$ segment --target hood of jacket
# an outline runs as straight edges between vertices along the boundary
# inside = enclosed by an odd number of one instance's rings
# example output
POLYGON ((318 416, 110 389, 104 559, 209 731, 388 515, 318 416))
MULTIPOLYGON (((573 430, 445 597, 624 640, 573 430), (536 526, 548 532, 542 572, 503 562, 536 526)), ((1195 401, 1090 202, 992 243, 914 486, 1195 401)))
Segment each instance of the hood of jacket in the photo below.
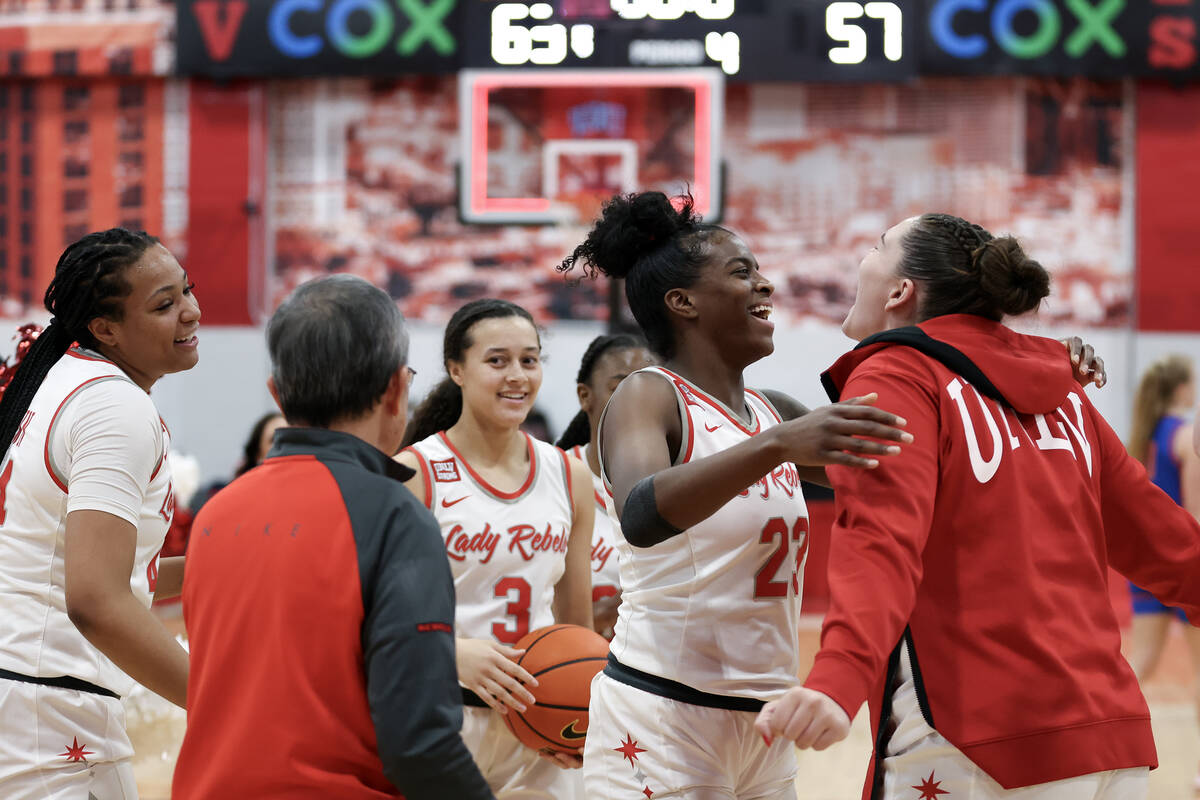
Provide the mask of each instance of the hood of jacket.
POLYGON ((840 399, 841 390, 855 369, 874 354, 887 347, 902 346, 911 347, 940 362, 975 386, 981 393, 1006 404, 1019 413, 1031 414, 1048 413, 1061 406, 1070 390, 1079 388, 1065 346, 1057 340, 1019 333, 998 322, 974 315, 956 314, 936 317, 914 326, 883 331, 865 339, 853 350, 840 358, 822 376, 822 381, 832 400, 840 399))

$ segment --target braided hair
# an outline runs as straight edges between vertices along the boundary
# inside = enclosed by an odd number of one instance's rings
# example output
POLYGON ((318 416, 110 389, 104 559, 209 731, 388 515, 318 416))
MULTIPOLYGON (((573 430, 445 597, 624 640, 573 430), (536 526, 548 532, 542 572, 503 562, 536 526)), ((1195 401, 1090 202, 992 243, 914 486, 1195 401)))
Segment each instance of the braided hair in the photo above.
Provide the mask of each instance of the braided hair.
MULTIPOLYGON (((460 362, 473 343, 469 333, 475 324, 486 319, 516 317, 524 317, 537 330, 536 324, 530 313, 521 306, 502 299, 485 298, 469 302, 458 309, 447 324, 443 340, 443 363, 460 362)), ((435 386, 414 411, 405 432, 402 447, 406 447, 453 426, 461 416, 463 404, 461 388, 448 375, 435 386)))
POLYGON ((694 210, 694 201, 689 193, 677 198, 675 204, 662 192, 649 191, 628 195, 617 195, 604 204, 600 220, 596 221, 586 238, 556 269, 567 273, 580 261, 586 277, 594 277, 598 271, 611 278, 624 278, 626 295, 632 312, 646 338, 651 350, 664 359, 671 359, 675 348, 672 326, 663 300, 667 292, 675 288, 688 288, 695 284, 708 255, 707 238, 713 232, 727 230, 716 225, 703 223, 694 210))
MULTIPOLYGON (((646 343, 638 337, 628 334, 609 334, 594 338, 584 353, 576 379, 578 384, 590 384, 596 366, 602 356, 609 352, 646 347, 646 343)), ((555 445, 561 449, 565 450, 575 446, 582 446, 590 443, 591 433, 590 423, 587 413, 581 409, 572 419, 555 445)))
POLYGON ((1149 457, 1150 441, 1158 424, 1170 409, 1175 394, 1179 387, 1191 382, 1193 378, 1192 362, 1185 356, 1175 354, 1166 356, 1150 364, 1140 379, 1134 398, 1131 430, 1127 444, 1127 451, 1144 465, 1149 457))
POLYGON ((124 272, 139 261, 145 252, 159 243, 158 239, 145 233, 115 228, 104 231, 90 233, 67 247, 58 260, 53 277, 44 295, 44 306, 54 317, 33 343, 0 399, 0 439, 6 452, 36 393, 48 373, 73 343, 92 348, 98 346, 88 327, 93 318, 104 317, 118 321, 122 318, 122 300, 132 291, 124 272))
POLYGON ((1034 309, 1049 293, 1050 275, 1041 264, 1027 257, 1016 239, 1011 236, 995 237, 983 228, 958 217, 944 214, 927 214, 920 216, 904 237, 902 258, 897 268, 898 274, 922 283, 923 292, 919 317, 923 320, 942 315, 960 313, 972 314, 998 321, 1005 315, 1019 315, 1034 309))

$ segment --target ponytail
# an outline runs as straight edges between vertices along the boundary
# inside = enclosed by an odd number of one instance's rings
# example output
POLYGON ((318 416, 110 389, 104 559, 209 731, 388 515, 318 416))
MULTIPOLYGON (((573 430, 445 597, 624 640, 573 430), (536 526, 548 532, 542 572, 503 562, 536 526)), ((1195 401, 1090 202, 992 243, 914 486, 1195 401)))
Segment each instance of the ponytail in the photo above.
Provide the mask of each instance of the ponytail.
POLYGON ((73 340, 63 332, 62 324, 53 319, 49 326, 35 338, 6 387, 0 402, 0 441, 3 445, 5 455, 38 389, 48 373, 70 346, 73 340))
POLYGON ((453 426, 462 414, 463 401, 461 388, 448 377, 435 386, 415 410, 410 420, 401 447, 407 447, 453 426))
POLYGON ((590 423, 587 414, 581 409, 570 422, 556 443, 556 446, 564 451, 576 446, 583 446, 590 443, 591 433, 590 423))
POLYGON ((145 233, 114 228, 105 231, 90 233, 66 248, 58 260, 54 276, 45 292, 44 306, 53 316, 50 324, 35 340, 0 398, 0 445, 6 453, 39 387, 52 367, 75 341, 92 348, 97 345, 88 327, 91 320, 103 316, 117 320, 121 318, 121 300, 129 294, 130 286, 124 278, 125 269, 137 263, 147 250, 158 243, 158 239, 145 233))

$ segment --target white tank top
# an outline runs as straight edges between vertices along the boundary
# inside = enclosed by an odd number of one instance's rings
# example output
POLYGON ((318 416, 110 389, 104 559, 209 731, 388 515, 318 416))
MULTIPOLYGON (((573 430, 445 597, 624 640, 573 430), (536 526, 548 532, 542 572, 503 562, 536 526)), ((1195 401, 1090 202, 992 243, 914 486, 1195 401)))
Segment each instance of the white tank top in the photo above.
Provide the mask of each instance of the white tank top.
POLYGON ((427 485, 424 502, 432 510, 440 526, 455 583, 457 637, 492 639, 511 646, 530 631, 555 623, 552 606, 555 586, 565 571, 565 559, 574 518, 567 454, 555 447, 526 435, 530 469, 524 484, 511 494, 499 491, 478 475, 442 432, 411 445, 427 485))
MULTIPOLYGON (((595 514, 591 551, 592 601, 596 602, 605 597, 616 595, 619 591, 620 582, 618 539, 622 538, 619 523, 616 517, 611 496, 600 477, 592 473, 595 514)), ((577 446, 570 450, 573 456, 587 465, 587 445, 577 446)))
MULTIPOLYGON (((620 577, 623 596, 610 652, 624 665, 713 694, 770 700, 799 681, 798 622, 808 538, 807 512, 796 467, 786 462, 739 494, 705 520, 650 548, 633 548, 621 539, 620 577)), ((727 407, 667 368, 649 367, 642 370, 668 379, 675 390, 681 419, 681 446, 675 464, 698 460, 732 447, 781 421, 771 405, 755 391, 746 389, 744 414, 752 418, 748 427, 727 407)))
POLYGON ((149 607, 157 578, 157 559, 174 511, 168 460, 169 434, 148 394, 134 383, 115 364, 88 350, 71 350, 53 366, 36 393, 0 467, 0 494, 4 500, 0 518, 0 668, 35 677, 75 676, 124 696, 136 684, 86 639, 67 616, 65 594, 65 521, 69 511, 100 510, 117 516, 136 526, 137 540, 129 586, 137 599, 149 607))

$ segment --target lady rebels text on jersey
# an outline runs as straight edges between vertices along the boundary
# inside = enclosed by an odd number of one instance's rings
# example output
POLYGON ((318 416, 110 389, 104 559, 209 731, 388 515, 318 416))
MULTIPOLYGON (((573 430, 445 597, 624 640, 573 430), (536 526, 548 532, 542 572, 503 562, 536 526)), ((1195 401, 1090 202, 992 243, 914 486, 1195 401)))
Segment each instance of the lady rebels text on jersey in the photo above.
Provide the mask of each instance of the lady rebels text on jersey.
POLYGON ((78 510, 98 510, 120 517, 137 528, 137 541, 130 585, 135 596, 149 607, 155 587, 158 556, 173 514, 170 473, 166 458, 170 437, 148 394, 131 381, 115 364, 90 351, 72 349, 50 371, 36 393, 0 470, 0 565, 0 668, 34 677, 73 676, 122 695, 133 689, 134 682, 83 637, 66 612, 64 544, 67 513, 78 510))
MULTIPOLYGON (((639 548, 635 556, 623 536, 618 542, 622 599, 611 652, 621 664, 707 693, 769 700, 798 682, 798 620, 808 539, 808 517, 796 467, 786 462, 739 494, 702 522, 651 548, 639 548)), ((665 377, 675 388, 683 430, 676 465, 719 453, 780 422, 771 404, 752 390, 745 391, 745 405, 753 417, 749 428, 730 409, 673 372, 658 366, 640 370, 665 377)))
POLYGON ((511 646, 531 630, 554 624, 552 609, 555 586, 565 571, 565 559, 574 518, 567 455, 557 448, 526 435, 530 468, 524 484, 513 492, 501 492, 476 473, 442 432, 413 444, 409 450, 416 455, 426 488, 424 500, 441 526, 456 588, 456 636, 468 638, 489 638, 511 646))

